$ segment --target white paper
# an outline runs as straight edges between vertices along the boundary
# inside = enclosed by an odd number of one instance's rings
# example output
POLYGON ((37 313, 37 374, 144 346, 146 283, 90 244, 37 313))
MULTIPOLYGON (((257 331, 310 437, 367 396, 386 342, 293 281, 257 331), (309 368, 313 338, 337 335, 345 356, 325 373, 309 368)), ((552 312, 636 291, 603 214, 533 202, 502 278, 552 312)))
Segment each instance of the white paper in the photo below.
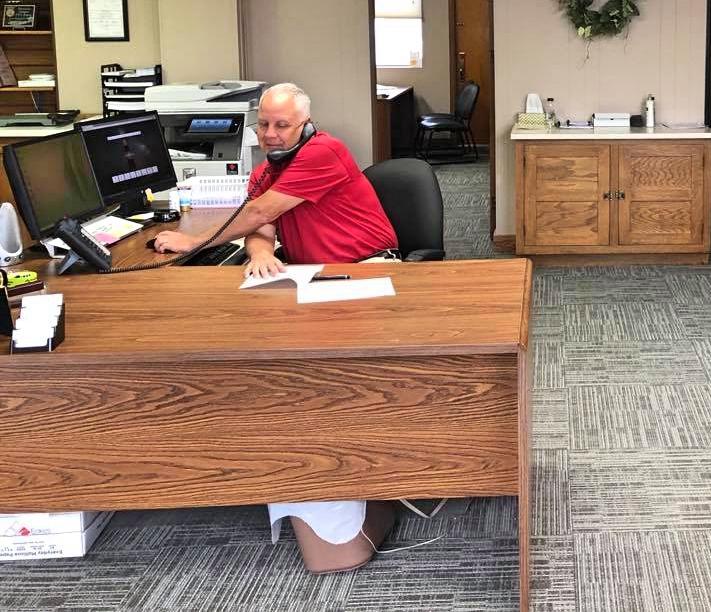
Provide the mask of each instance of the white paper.
POLYGON ((61 306, 63 303, 63 293, 54 293, 52 294, 48 294, 36 296, 25 296, 22 300, 22 307, 38 307, 43 308, 61 306))
POLYGON ((88 20, 89 34, 91 38, 120 38, 125 35, 124 28, 124 24, 123 5, 122 0, 88 0, 86 5, 88 20))
POLYGON ((258 146, 258 138, 256 132, 250 127, 245 127, 243 135, 243 146, 248 147, 258 146))
POLYGON ((703 123, 695 122, 688 122, 672 123, 668 122, 666 123, 662 123, 662 126, 672 129, 684 130, 687 129, 698 129, 706 127, 703 123))
POLYGON ((246 278, 239 288, 242 289, 248 289, 281 281, 290 281, 296 284, 297 288, 301 285, 309 283, 313 276, 322 270, 325 265, 322 264, 318 265, 290 265, 286 266, 286 271, 266 278, 261 278, 250 276, 246 278))
POLYGON ((368 279, 348 280, 320 281, 297 286, 297 303, 309 303, 353 300, 395 295, 395 291, 390 277, 381 277, 368 279))

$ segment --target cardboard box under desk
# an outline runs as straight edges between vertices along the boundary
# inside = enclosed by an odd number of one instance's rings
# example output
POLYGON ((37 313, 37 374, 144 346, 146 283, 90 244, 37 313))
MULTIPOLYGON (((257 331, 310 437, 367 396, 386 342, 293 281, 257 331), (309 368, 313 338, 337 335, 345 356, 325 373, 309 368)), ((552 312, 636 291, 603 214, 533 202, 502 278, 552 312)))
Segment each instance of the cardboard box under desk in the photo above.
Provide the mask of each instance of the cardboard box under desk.
POLYGON ((84 556, 112 518, 114 512, 74 512, 66 513, 0 515, 0 561, 72 557, 84 556))

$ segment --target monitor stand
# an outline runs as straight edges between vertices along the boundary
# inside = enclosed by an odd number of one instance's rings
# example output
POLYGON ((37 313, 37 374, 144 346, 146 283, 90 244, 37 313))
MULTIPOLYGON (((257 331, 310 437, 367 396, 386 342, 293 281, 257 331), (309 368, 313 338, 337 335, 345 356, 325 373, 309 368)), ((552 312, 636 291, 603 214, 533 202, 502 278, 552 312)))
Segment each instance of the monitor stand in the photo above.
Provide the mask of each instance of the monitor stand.
POLYGON ((142 190, 128 201, 121 203, 118 207, 118 216, 125 218, 135 214, 150 211, 149 202, 144 190, 142 190))

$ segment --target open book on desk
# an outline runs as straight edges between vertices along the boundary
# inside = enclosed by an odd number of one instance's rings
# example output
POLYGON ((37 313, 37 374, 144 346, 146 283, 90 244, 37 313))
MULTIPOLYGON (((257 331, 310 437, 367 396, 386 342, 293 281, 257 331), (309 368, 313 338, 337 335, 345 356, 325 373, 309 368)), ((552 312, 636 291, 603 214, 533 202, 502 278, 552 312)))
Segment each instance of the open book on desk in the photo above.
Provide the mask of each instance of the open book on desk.
POLYGON ((297 303, 311 303, 362 299, 396 295, 390 277, 352 280, 324 280, 320 282, 311 282, 316 274, 323 269, 324 265, 288 265, 285 272, 279 273, 273 277, 261 278, 250 276, 241 284, 240 289, 248 289, 260 287, 295 286, 297 295, 297 303))
MULTIPOLYGON (((144 225, 133 221, 109 215, 82 224, 83 228, 94 238, 104 246, 108 246, 143 229, 144 225)), ((69 250, 70 247, 62 240, 58 238, 54 238, 43 242, 44 246, 49 250, 50 257, 63 257, 65 254, 55 254, 55 249, 69 250)))

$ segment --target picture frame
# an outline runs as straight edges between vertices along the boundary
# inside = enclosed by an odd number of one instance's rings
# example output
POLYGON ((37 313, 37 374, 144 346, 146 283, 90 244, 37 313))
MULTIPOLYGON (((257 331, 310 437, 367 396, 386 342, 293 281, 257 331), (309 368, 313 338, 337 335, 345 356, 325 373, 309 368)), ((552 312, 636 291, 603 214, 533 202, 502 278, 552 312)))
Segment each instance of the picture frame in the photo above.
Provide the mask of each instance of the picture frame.
POLYGON ((86 42, 106 42, 129 41, 128 0, 83 0, 85 38, 86 42))
POLYGON ((37 6, 33 3, 25 3, 21 4, 8 2, 2 4, 2 28, 7 30, 20 29, 30 29, 34 27, 37 13, 37 6))

